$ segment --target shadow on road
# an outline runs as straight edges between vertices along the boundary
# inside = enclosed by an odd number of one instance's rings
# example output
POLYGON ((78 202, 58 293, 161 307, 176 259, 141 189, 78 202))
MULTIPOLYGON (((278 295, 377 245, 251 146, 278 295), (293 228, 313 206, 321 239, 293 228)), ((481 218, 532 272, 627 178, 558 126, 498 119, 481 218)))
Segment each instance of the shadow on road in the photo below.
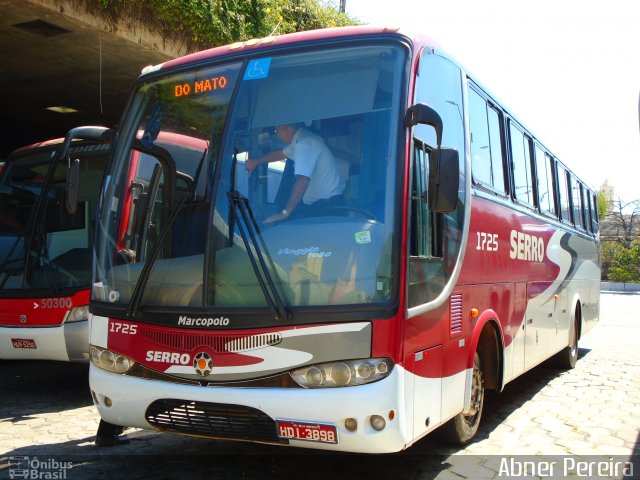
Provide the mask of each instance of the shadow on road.
POLYGON ((82 364, 59 362, 27 361, 0 361, 0 411, 2 415, 3 421, 15 422, 28 418, 32 415, 65 410, 91 405, 92 401, 88 386, 88 364, 82 364))

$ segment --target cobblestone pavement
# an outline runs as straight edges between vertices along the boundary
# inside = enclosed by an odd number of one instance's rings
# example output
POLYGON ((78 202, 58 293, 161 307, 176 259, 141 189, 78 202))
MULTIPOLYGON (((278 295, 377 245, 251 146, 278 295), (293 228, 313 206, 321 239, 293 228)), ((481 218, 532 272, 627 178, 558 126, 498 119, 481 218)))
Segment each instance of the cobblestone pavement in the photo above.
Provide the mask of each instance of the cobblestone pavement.
POLYGON ((0 479, 21 474, 28 478, 102 479, 139 478, 287 479, 291 478, 418 479, 505 478, 509 477, 640 478, 640 294, 603 294, 600 324, 580 341, 580 358, 574 370, 563 372, 546 363, 507 385, 504 391, 487 399, 483 421, 475 441, 465 448, 453 448, 439 444, 436 435, 426 438, 400 454, 372 456, 328 453, 259 445, 217 441, 139 430, 129 430, 130 445, 98 449, 92 443, 99 419, 88 392, 86 365, 36 362, 0 362, 0 479))

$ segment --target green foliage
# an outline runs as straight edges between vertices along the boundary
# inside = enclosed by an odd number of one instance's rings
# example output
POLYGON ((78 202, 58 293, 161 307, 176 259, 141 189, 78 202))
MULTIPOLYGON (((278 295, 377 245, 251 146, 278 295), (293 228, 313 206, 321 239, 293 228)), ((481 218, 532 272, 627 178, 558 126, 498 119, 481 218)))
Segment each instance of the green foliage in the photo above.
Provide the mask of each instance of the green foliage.
POLYGON ((596 196, 597 206, 599 221, 603 220, 607 214, 608 207, 606 198, 603 192, 599 191, 598 191, 596 196))
POLYGON ((167 37, 187 38, 192 51, 275 34, 281 34, 320 28, 354 25, 357 21, 337 11, 334 6, 325 4, 319 0, 150 0, 146 2, 138 2, 134 0, 93 0, 98 10, 114 21, 124 18, 138 19, 158 28, 167 37))
POLYGON ((640 240, 634 240, 628 249, 616 242, 603 242, 601 252, 603 272, 605 272, 609 281, 631 283, 640 283, 640 240))

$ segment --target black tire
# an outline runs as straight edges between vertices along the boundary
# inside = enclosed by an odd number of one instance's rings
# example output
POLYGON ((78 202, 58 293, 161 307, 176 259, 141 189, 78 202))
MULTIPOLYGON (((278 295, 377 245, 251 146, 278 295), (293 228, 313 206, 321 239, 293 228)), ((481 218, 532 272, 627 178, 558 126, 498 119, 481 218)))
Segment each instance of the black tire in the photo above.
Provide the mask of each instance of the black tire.
POLYGON ((485 395, 483 371, 478 353, 476 351, 474 359, 474 364, 472 376, 471 408, 468 414, 460 413, 446 423, 442 428, 442 433, 445 440, 456 445, 464 445, 470 442, 472 438, 476 435, 481 419, 485 395))
POLYGON ((556 364, 561 368, 567 370, 575 368, 577 362, 579 350, 578 349, 578 316, 576 312, 570 330, 569 345, 556 355, 556 364))

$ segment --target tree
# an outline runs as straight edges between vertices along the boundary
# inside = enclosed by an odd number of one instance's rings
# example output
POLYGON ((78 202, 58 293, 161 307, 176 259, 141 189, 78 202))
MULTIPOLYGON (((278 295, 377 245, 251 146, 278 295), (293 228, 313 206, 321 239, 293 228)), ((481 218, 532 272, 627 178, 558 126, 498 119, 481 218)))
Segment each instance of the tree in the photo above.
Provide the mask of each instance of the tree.
POLYGON ((611 209, 607 211, 601 224, 600 233, 601 239, 620 243, 624 248, 629 249, 633 240, 638 238, 640 234, 640 200, 636 200, 626 203, 619 198, 611 203, 611 209))
POLYGON ((640 282, 640 240, 633 240, 629 248, 625 248, 619 244, 607 242, 603 247, 602 251, 603 261, 603 270, 606 270, 607 278, 611 281, 617 282, 634 283, 640 282), (606 256, 606 264, 604 258, 606 256))
POLYGON ((598 217, 599 221, 603 221, 607 213, 608 208, 607 199, 602 191, 598 191, 596 198, 597 203, 598 217))
POLYGON ((340 12, 331 4, 327 4, 318 0, 150 0, 146 2, 131 0, 92 0, 87 3, 87 8, 92 9, 116 24, 121 17, 140 21, 159 30, 165 38, 178 38, 187 42, 189 51, 195 51, 236 42, 273 35, 329 27, 353 25, 359 22, 340 12))
POLYGON ((611 281, 622 282, 640 282, 640 200, 625 203, 619 198, 611 203, 609 209, 600 224, 600 237, 602 242, 601 259, 603 277, 611 281))

